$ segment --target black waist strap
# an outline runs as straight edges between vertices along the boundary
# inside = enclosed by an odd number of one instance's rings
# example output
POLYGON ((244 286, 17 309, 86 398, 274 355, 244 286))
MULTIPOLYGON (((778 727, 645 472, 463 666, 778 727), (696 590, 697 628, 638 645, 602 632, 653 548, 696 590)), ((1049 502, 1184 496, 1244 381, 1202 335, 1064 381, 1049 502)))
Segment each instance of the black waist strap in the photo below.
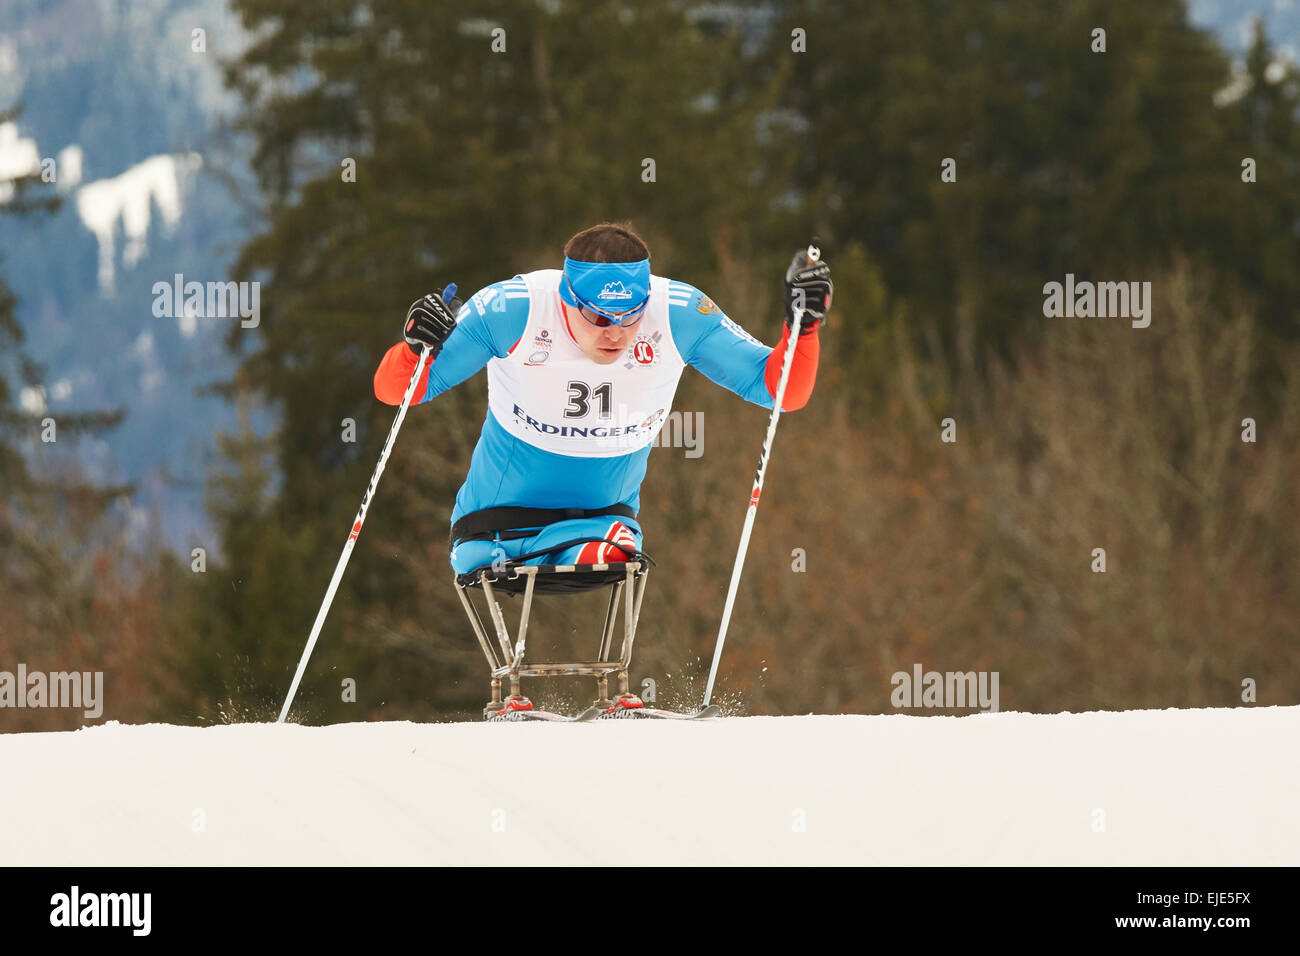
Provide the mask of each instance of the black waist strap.
POLYGON ((593 517, 612 516, 636 518, 635 512, 626 505, 616 504, 605 508, 591 509, 541 509, 517 507, 497 507, 484 509, 464 515, 452 525, 450 537, 453 543, 461 540, 490 539, 501 531, 503 540, 527 536, 523 534, 504 534, 512 531, 541 528, 560 521, 593 517))

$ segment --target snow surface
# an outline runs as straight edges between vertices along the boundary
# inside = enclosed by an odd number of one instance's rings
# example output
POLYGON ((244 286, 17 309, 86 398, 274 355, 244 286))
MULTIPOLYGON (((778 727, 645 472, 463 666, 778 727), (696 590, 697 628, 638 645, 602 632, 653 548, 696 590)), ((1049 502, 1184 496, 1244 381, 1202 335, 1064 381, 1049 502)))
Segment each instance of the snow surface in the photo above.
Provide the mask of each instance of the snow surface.
MULTIPOLYGON (((12 122, 0 123, 0 205, 11 200, 15 191, 13 181, 28 176, 41 174, 42 159, 34 138, 21 136, 17 124, 12 122)), ((82 178, 83 154, 80 145, 72 144, 61 150, 55 162, 54 171, 58 188, 62 191, 68 191, 77 185, 82 178)))
POLYGON ((708 722, 605 722, 593 724, 359 723, 317 727, 246 723, 203 728, 112 723, 75 732, 0 735, 0 865, 329 864, 1110 864, 1300 864, 1300 707, 1245 708, 1041 715, 1005 713, 965 717, 829 716, 731 718, 708 722))
POLYGON ((46 411, 45 389, 41 386, 23 386, 19 394, 19 402, 21 409, 29 414, 40 414, 46 411))
POLYGON ((56 161, 57 184, 60 191, 68 191, 79 185, 83 176, 84 152, 79 144, 72 144, 59 151, 56 161))
POLYGON ((123 251, 123 265, 134 266, 146 252, 152 205, 156 204, 166 230, 174 229, 181 219, 182 207, 180 183, 183 176, 200 168, 203 159, 196 153, 183 155, 158 155, 138 163, 116 177, 87 183, 77 192, 76 205, 81 220, 95 235, 99 244, 99 264, 98 277, 102 293, 111 296, 115 288, 115 237, 117 225, 121 222, 126 241, 123 251))
POLYGON ((39 173, 41 159, 34 139, 19 136, 17 124, 11 122, 0 123, 0 204, 8 202, 12 197, 15 190, 12 180, 39 173))

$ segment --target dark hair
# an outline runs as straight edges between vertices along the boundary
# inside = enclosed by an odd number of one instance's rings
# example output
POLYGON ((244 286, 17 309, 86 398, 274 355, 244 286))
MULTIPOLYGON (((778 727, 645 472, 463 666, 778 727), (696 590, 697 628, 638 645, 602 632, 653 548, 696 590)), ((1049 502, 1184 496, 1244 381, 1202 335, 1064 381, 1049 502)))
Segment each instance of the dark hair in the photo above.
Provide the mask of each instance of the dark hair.
POLYGON ((591 262, 637 262, 650 257, 650 252, 644 240, 626 225, 606 222, 581 231, 568 240, 564 249, 564 256, 576 261, 591 262))

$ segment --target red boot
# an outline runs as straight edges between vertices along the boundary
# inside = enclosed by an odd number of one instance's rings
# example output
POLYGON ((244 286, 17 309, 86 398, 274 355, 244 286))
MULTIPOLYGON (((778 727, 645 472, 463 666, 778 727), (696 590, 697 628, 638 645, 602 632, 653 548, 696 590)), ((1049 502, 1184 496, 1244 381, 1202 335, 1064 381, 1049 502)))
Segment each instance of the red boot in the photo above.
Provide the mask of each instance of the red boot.
POLYGON ((497 716, 502 716, 511 711, 529 711, 533 710, 533 705, 530 699, 522 695, 512 695, 505 699, 503 708, 497 711, 497 716))

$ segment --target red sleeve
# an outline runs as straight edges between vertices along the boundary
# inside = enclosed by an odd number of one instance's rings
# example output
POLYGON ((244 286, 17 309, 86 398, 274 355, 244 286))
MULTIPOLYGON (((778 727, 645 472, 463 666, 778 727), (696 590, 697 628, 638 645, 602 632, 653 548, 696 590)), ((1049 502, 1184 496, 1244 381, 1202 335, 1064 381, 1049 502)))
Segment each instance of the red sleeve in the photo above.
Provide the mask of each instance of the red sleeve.
MULTIPOLYGON (((798 338, 783 403, 783 411, 798 410, 806 405, 813 391, 819 359, 819 329, 798 338)), ((784 325, 780 342, 770 353, 765 368, 765 381, 769 395, 775 398, 784 359, 789 342, 790 328, 784 325)))
MULTIPOLYGON (((400 405, 418 360, 417 356, 404 341, 393 345, 384 356, 374 376, 374 390, 377 399, 386 404, 395 406, 400 405)), ((427 390, 432 361, 424 367, 412 399, 413 404, 418 403, 424 396, 427 390)))

